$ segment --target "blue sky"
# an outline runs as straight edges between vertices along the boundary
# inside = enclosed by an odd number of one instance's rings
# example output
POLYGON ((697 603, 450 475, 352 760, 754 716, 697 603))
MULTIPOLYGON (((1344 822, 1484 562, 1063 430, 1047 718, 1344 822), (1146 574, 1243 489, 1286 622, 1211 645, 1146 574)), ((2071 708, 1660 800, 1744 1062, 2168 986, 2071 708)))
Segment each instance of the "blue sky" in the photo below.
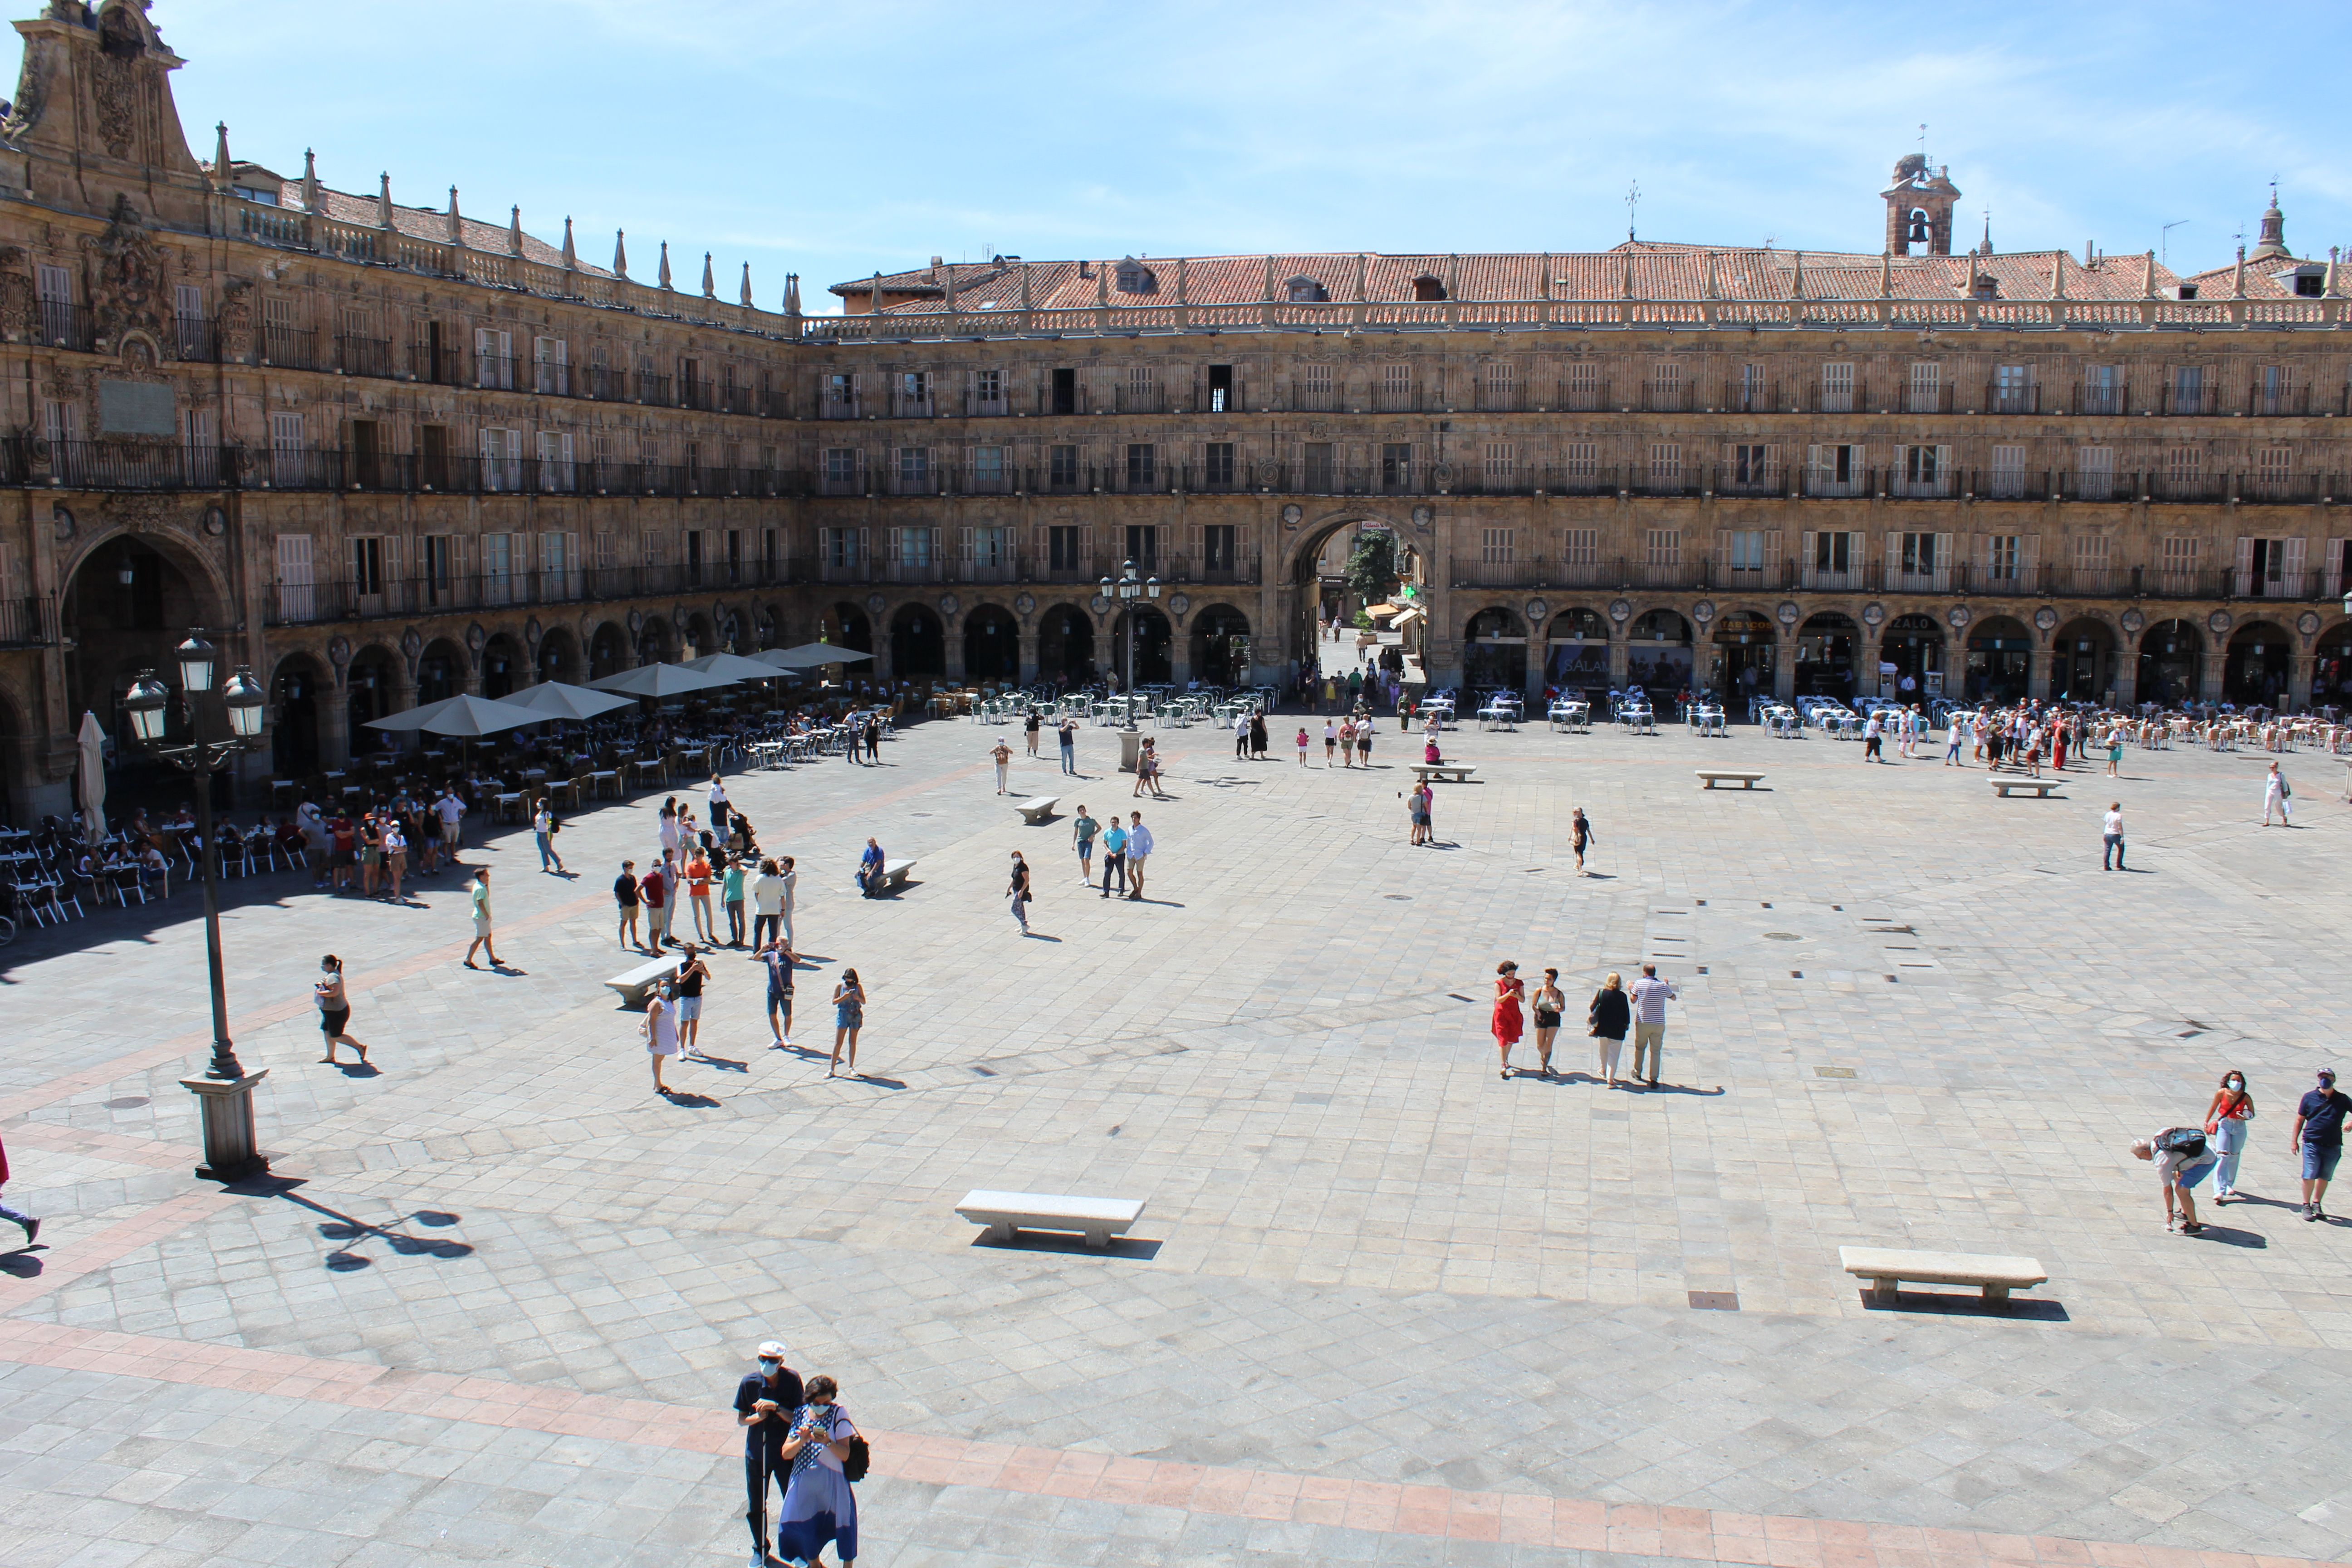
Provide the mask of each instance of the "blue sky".
POLYGON ((945 5, 761 0, 155 0, 151 16, 182 57, 176 98, 199 157, 225 118, 235 153, 295 175, 310 145, 328 184, 365 193, 388 170, 398 199, 436 205, 453 182, 469 216, 496 219, 519 201, 528 229, 554 240, 571 214, 585 257, 609 261, 613 229, 627 228, 633 273, 646 277, 665 238, 683 285, 712 250, 726 295, 748 258, 761 304, 774 307, 790 269, 815 310, 826 284, 944 255, 1055 257, 1354 248, 1407 251, 1599 248, 1624 236, 1627 184, 1638 180, 1644 237, 1874 250, 1889 169, 1921 142, 1964 191, 1962 233, 1972 241, 1989 207, 1997 248, 2149 249, 2170 222, 2169 261, 2183 270, 2224 264, 2279 178, 2291 245, 2307 256, 2352 241, 2352 170, 2327 153, 2326 74, 2352 43, 2352 6, 2233 25, 2189 5, 1421 3, 945 5))

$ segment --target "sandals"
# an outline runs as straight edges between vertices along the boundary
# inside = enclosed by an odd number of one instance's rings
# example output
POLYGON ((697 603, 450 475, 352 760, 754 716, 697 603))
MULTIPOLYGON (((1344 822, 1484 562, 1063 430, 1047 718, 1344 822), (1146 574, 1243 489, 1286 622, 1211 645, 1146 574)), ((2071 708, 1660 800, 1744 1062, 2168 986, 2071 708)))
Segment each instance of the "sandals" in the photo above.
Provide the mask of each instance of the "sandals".
POLYGON ((2206 1227, 2200 1223, 2185 1222, 2179 1226, 2179 1233, 2185 1236, 2194 1236, 2200 1234, 2206 1227))

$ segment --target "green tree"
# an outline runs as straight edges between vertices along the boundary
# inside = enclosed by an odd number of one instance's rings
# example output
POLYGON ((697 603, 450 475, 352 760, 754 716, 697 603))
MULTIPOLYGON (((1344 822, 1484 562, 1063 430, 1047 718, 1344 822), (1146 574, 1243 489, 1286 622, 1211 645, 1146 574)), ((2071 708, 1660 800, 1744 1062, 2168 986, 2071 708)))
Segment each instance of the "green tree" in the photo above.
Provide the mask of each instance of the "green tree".
POLYGON ((1349 589, 1360 596, 1365 605, 1388 602, 1399 584, 1394 536, 1385 530, 1366 530, 1360 532, 1344 571, 1344 579, 1349 589))

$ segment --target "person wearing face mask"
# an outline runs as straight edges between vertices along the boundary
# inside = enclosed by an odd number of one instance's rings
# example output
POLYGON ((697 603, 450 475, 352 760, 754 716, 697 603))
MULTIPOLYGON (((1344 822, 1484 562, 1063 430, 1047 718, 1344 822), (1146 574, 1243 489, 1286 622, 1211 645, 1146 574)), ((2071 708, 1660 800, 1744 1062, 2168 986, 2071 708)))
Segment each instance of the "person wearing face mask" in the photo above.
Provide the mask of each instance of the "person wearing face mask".
POLYGON ((2218 1206, 2235 1196, 2234 1183, 2247 1135, 2246 1124, 2257 1114, 2242 1073, 2232 1068, 2223 1075, 2208 1112, 2206 1127, 2221 1157, 2215 1172, 2214 1204, 2218 1206))
POLYGON ((733 1404, 745 1436, 745 1471, 748 1500, 747 1520, 752 1538, 751 1563, 754 1568, 766 1568, 768 1558, 767 1503, 771 1479, 780 1487, 788 1483, 789 1468, 780 1458, 793 1414, 805 1398, 802 1378, 784 1363, 785 1348, 780 1342, 767 1341, 757 1346, 757 1371, 742 1376, 733 1404))

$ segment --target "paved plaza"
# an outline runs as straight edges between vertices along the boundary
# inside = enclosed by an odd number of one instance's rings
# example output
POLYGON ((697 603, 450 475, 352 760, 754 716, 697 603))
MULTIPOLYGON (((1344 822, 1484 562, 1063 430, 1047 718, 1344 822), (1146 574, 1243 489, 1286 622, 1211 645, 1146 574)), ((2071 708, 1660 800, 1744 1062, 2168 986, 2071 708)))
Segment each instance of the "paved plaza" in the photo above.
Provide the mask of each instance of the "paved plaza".
POLYGON ((492 868, 504 975, 461 969, 467 912, 446 875, 405 909, 326 899, 292 876, 230 887, 230 999, 275 1174, 225 1192, 190 1177, 198 1142, 186 1077, 207 1048, 197 899, 96 917, 5 950, 13 1046, 0 1069, 11 1200, 47 1217, 38 1249, 0 1257, 0 1560, 47 1564, 665 1564, 745 1560, 739 1437, 726 1405, 758 1340, 783 1339, 798 1370, 832 1373, 875 1445, 859 1561, 885 1565, 1751 1562, 1786 1568, 1958 1568, 1985 1561, 2159 1568, 2351 1556, 2352 1226, 2300 1223, 2286 1141, 2295 1099, 2345 1037, 2342 764, 2292 755, 2297 828, 2260 827, 2262 753, 2128 752, 2120 782, 2077 770, 2053 799, 1994 801, 1979 769, 1861 763, 1861 746, 1812 738, 1454 733, 1481 783, 1439 788, 1435 848, 1407 845, 1408 742, 1389 721, 1367 773, 1272 762, 1241 763, 1214 731, 1166 731, 1169 801, 1132 800, 1107 731, 1082 734, 1083 782, 1016 757, 1016 790, 1062 795, 1065 816, 1032 829, 996 795, 986 750, 1004 731, 958 721, 912 726, 868 769, 834 760, 730 781, 767 846, 799 857, 800 1048, 769 1048, 757 965, 722 954, 696 1063, 655 1099, 635 1022, 598 983, 622 969, 607 890, 619 858, 651 858, 656 796, 582 814, 559 839, 575 880, 541 875, 528 833, 494 829, 467 858, 492 868), (2195 1239, 2170 1235, 2130 1138, 2198 1119, 2224 1065, 2244 1068, 2261 1110, 2236 1205, 2195 1239), (1854 1243, 2032 1254, 2052 1277, 2004 1317, 1915 1294, 1870 1309, 1835 1251, 1854 1243), (1660 1090, 1613 1092, 1590 1080, 1581 1005, 1601 973, 1651 960, 1679 984, 1660 1090), (1134 1239, 1110 1249, 982 1243, 951 1205, 975 1186, 1147 1199, 1134 1239), (1496 961, 1563 972, 1562 1081, 1497 1080, 1487 1004, 1496 961), (1158 840, 1147 902, 1107 901, 1076 885, 1067 810, 1142 810, 1158 840), (342 954, 373 1071, 322 1066, 308 984, 323 951, 342 954), (871 992, 858 1079, 826 1079, 830 981, 849 963, 871 992), (903 897, 862 901, 849 878, 866 836, 919 864, 903 897), (1030 939, 1004 908, 1008 849, 1037 868, 1030 939), (2100 813, 2123 800, 2133 872, 2100 870, 2100 813), (1593 819, 1592 878, 1576 878, 1562 832, 1572 805, 1593 819), (1693 767, 1762 767, 1760 790, 1699 792, 1693 767))

